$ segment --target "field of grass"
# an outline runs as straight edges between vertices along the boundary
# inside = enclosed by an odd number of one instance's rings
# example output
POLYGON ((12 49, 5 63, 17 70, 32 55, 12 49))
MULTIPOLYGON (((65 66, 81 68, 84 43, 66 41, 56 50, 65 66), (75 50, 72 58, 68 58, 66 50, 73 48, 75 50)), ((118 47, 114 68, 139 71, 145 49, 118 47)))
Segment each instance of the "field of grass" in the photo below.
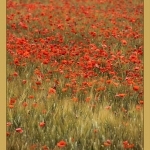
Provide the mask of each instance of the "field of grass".
POLYGON ((143 91, 143 21, 143 0, 87 0, 45 0, 41 1, 33 0, 7 0, 7 85, 7 150, 57 150, 61 149, 66 150, 122 150, 126 149, 137 150, 143 150, 143 106, 144 102, 143 91))

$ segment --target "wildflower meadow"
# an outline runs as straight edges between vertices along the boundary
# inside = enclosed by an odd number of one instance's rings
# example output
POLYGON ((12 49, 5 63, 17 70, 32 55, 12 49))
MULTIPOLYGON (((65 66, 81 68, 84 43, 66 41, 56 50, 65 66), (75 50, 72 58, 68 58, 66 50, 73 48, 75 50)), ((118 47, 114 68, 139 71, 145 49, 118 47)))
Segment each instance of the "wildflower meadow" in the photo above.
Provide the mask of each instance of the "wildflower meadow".
POLYGON ((144 150, 143 111, 144 100, 143 91, 143 45, 144 41, 143 28, 144 24, 143 9, 144 4, 143 0, 41 0, 7 0, 6 5, 7 28, 6 32, 7 36, 7 100, 6 104, 7 110, 6 114, 7 120, 6 128, 7 150, 105 150, 123 150, 127 149, 134 150, 144 150))

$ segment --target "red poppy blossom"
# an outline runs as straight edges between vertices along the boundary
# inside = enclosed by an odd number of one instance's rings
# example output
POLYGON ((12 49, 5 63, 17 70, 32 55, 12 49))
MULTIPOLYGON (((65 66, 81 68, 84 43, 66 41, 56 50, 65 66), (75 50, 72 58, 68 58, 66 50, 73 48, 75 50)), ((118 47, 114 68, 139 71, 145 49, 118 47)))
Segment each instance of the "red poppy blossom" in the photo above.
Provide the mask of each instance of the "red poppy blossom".
POLYGON ((145 101, 141 100, 140 99, 139 104, 144 104, 144 102, 145 101))
POLYGON ((120 83, 113 82, 113 85, 117 87, 119 84, 120 83))
POLYGON ((23 104, 22 104, 24 107, 28 106, 27 102, 23 102, 23 104))
POLYGON ((86 102, 89 102, 91 98, 89 97, 87 97, 86 100, 86 102))
POLYGON ((67 88, 63 88, 62 91, 62 92, 66 92, 67 90, 67 88))
POLYGON ((134 146, 134 144, 129 144, 129 142, 128 141, 124 141, 123 144, 124 148, 127 149, 135 147, 134 146))
POLYGON ((37 80, 36 85, 41 85, 42 84, 39 80, 38 82, 37 80))
POLYGON ((107 80, 106 83, 108 84, 112 83, 112 80, 107 80))
POLYGON ((14 108, 14 105, 10 105, 8 106, 10 109, 14 108))
POLYGON ((75 102, 79 101, 78 100, 78 98, 74 97, 71 99, 75 102))
POLYGON ((40 127, 44 127, 45 126, 45 122, 40 122, 39 125, 40 127))
POLYGON ((49 88, 49 89, 48 93, 51 94, 55 94, 56 92, 57 91, 53 88, 49 88))
POLYGON ((35 102, 31 105, 35 108, 38 106, 37 102, 35 102))
POLYGON ((10 126, 13 124, 11 122, 6 122, 8 123, 5 125, 10 126))
POLYGON ((68 144, 66 142, 62 140, 63 141, 58 142, 57 145, 58 147, 62 148, 66 146, 68 144))
POLYGON ((112 142, 110 140, 106 140, 108 141, 104 142, 104 146, 110 146, 112 142))
POLYGON ((26 84, 27 81, 26 80, 22 80, 22 83, 25 84, 26 84))
POLYGON ((19 64, 19 62, 18 58, 15 58, 14 60, 14 64, 17 64, 15 65, 19 64))
POLYGON ((94 133, 97 133, 99 131, 96 129, 94 129, 94 133))
POLYGON ((136 105, 136 110, 141 110, 142 107, 140 105, 136 105))
POLYGON ((123 40, 121 41, 123 45, 126 45, 127 43, 127 41, 125 40, 123 40))
POLYGON ((49 82, 50 82, 50 79, 48 78, 44 81, 49 82))
POLYGON ((27 98, 33 99, 34 97, 35 96, 31 95, 27 98))
POLYGON ((97 91, 102 91, 106 90, 106 87, 100 87, 95 90, 97 91))
POLYGON ((110 144, 113 143, 108 139, 106 142, 110 144))
POLYGON ((110 108, 111 110, 111 106, 106 106, 105 109, 109 110, 110 108))
POLYGON ((16 77, 19 75, 17 74, 19 73, 15 72, 12 74, 16 77))
POLYGON ((16 99, 15 98, 11 98, 9 102, 10 105, 12 105, 16 103, 16 99))
POLYGON ((37 145, 35 144, 31 145, 30 148, 31 150, 35 150, 37 147, 37 145))
POLYGON ((137 91, 139 90, 139 86, 135 86, 137 85, 133 86, 133 88, 136 92, 137 91))
POLYGON ((104 142, 104 146, 109 146, 112 145, 106 142, 104 142))
POLYGON ((122 108, 123 113, 124 112, 126 112, 128 111, 124 108, 122 108))
POLYGON ((21 133, 23 132, 22 128, 18 128, 17 127, 16 132, 21 133))
POLYGON ((114 96, 119 97, 125 97, 126 94, 122 93, 121 94, 117 94, 114 96))
POLYGON ((127 145, 128 143, 128 141, 123 141, 123 145, 127 145))
POLYGON ((10 136, 10 132, 6 132, 6 136, 10 136))
POLYGON ((43 147, 42 145, 42 150, 49 150, 49 149, 45 144, 43 147))
POLYGON ((46 114, 47 112, 46 108, 45 110, 44 108, 42 111, 43 114, 46 114))

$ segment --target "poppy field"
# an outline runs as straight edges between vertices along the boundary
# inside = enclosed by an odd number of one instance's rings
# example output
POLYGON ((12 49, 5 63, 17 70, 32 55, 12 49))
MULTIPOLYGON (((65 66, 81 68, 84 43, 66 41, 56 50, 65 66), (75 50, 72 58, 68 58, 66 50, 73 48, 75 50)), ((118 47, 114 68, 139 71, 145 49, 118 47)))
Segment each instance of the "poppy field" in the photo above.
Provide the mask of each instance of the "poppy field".
POLYGON ((6 29, 7 39, 7 99, 6 104, 7 110, 6 114, 7 126, 6 136, 7 140, 7 150, 105 150, 123 150, 127 149, 134 150, 144 150, 144 144, 143 113, 144 97, 143 80, 144 66, 143 61, 144 45, 144 22, 143 11, 144 5, 142 0, 69 0, 45 0, 41 1, 35 0, 7 0, 6 4, 7 30, 6 29))

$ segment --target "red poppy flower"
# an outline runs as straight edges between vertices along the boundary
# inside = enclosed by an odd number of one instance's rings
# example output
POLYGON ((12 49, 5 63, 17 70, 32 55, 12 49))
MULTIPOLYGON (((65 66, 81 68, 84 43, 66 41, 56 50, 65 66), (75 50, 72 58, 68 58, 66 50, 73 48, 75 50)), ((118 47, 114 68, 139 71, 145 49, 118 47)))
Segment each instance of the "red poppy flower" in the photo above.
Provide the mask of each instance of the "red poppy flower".
POLYGON ((112 81, 113 80, 107 80, 106 83, 110 84, 112 81))
POLYGON ((31 95, 27 98, 33 99, 34 97, 35 96, 31 95))
POLYGON ((66 142, 62 140, 63 141, 58 142, 57 145, 58 147, 62 148, 66 146, 68 144, 66 142))
POLYGON ((42 84, 39 80, 38 82, 37 80, 36 85, 41 85, 42 84))
POLYGON ((129 144, 129 142, 128 141, 124 141, 123 144, 124 148, 127 149, 135 147, 134 146, 134 144, 129 144))
POLYGON ((91 98, 89 97, 87 97, 86 100, 86 102, 89 102, 91 98))
POLYGON ((23 132, 22 128, 18 128, 17 127, 16 132, 21 133, 23 132))
POLYGON ((56 92, 57 91, 53 88, 49 88, 49 92, 48 90, 49 94, 55 94, 56 92))
POLYGON ((8 106, 10 109, 14 108, 14 105, 10 105, 8 106))
POLYGON ((125 40, 123 40, 121 41, 123 45, 126 45, 127 43, 127 41, 125 40))
POLYGON ((16 72, 13 73, 14 76, 18 76, 18 73, 16 72))
POLYGON ((10 136, 10 132, 6 132, 6 136, 10 136))
POLYGON ((98 129, 94 129, 94 133, 97 133, 98 131, 98 129))
POLYGON ((10 105, 12 105, 16 103, 16 99, 15 98, 11 98, 9 102, 10 105))
POLYGON ((71 99, 75 102, 78 102, 78 98, 74 97, 71 99))
POLYGON ((62 91, 62 92, 66 92, 67 90, 67 88, 63 88, 62 91))
POLYGON ((142 107, 140 105, 136 105, 136 110, 141 110, 142 107))
POLYGON ((46 114, 47 112, 46 108, 45 110, 44 108, 42 111, 43 114, 46 114))
POLYGON ((144 104, 144 102, 145 101, 141 100, 140 99, 139 104, 144 104))
POLYGON ((22 83, 25 84, 26 84, 26 80, 22 80, 22 83))
POLYGON ((42 145, 42 150, 49 150, 49 149, 45 144, 43 147, 42 145))
POLYGON ((121 94, 117 94, 114 96, 119 97, 125 97, 126 94, 122 93, 121 94))
POLYGON ((8 123, 5 125, 10 126, 13 124, 11 122, 6 122, 8 123))
POLYGON ((106 106, 105 109, 109 110, 110 108, 111 110, 111 106, 106 106))
POLYGON ((105 141, 109 144, 113 143, 110 141, 112 140, 107 139, 109 140, 105 141))
POLYGON ((44 127, 45 126, 45 122, 40 122, 39 125, 40 127, 44 127))
POLYGON ((110 146, 111 145, 111 141, 110 140, 106 140, 108 141, 104 142, 104 146, 110 146))
POLYGON ((27 102, 23 102, 23 104, 22 104, 24 107, 28 106, 27 102))
POLYGON ((31 105, 35 108, 39 106, 38 105, 37 102, 35 102, 31 105))
POLYGON ((133 88, 136 92, 137 91, 139 90, 139 86, 133 86, 133 88))

